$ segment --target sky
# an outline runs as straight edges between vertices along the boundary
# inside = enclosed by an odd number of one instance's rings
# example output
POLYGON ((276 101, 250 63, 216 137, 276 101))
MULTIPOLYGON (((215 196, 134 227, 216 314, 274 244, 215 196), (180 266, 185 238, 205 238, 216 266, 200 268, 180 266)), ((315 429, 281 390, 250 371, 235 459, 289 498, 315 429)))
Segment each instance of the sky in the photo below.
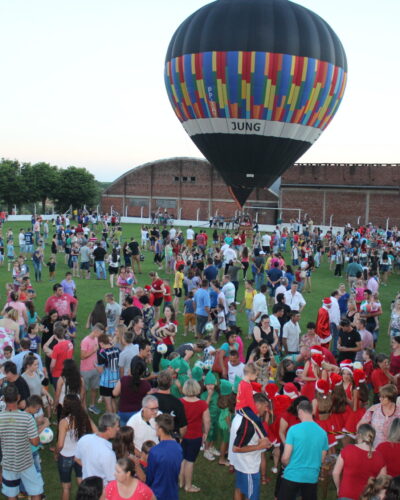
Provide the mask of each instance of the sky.
MULTIPOLYGON (((0 157, 33 163, 43 161, 62 167, 73 165, 86 168, 102 181, 112 181, 135 166, 158 159, 179 156, 202 157, 172 111, 165 89, 163 76, 165 53, 174 31, 190 14, 210 2, 201 0, 0 0, 0 157)), ((304 162, 377 162, 400 163, 400 153, 397 121, 400 114, 399 88, 400 0, 296 0, 302 5, 314 11, 328 22, 342 41, 348 60, 348 85, 341 105, 336 115, 321 137, 299 161, 304 162)))

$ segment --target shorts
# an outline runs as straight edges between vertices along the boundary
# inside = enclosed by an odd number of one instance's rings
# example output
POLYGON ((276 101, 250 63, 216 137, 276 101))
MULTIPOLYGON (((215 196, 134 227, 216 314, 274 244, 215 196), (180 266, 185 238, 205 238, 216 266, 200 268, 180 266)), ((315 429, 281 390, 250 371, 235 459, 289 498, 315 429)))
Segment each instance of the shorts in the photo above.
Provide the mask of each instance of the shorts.
POLYGON ((193 327, 196 323, 195 313, 185 313, 184 318, 184 326, 186 327, 192 325, 193 327))
POLYGON ((119 271, 120 270, 116 267, 109 266, 108 269, 110 275, 117 275, 119 271))
POLYGON ((33 245, 25 245, 25 253, 33 253, 34 250, 33 245))
POLYGON ((106 397, 110 397, 114 398, 113 393, 112 395, 113 388, 106 387, 102 386, 99 387, 99 392, 100 396, 106 397))
POLYGON ((250 474, 243 473, 236 470, 235 473, 235 488, 240 490, 240 492, 244 495, 246 499, 251 500, 259 500, 260 494, 260 473, 250 474))
POLYGON ((34 463, 29 468, 19 472, 8 471, 3 468, 2 479, 2 493, 7 497, 16 497, 20 492, 20 487, 21 479, 24 483, 24 485, 27 494, 31 496, 35 495, 39 495, 43 493, 43 480, 41 474, 37 472, 34 463))
POLYGON ((159 307, 161 304, 163 300, 163 297, 159 298, 155 298, 154 300, 154 304, 152 304, 156 307, 159 307))
POLYGON ((81 262, 80 267, 81 270, 89 270, 90 268, 90 262, 81 262))
POLYGON ((180 288, 174 288, 174 293, 175 297, 179 297, 178 298, 182 297, 182 289, 180 288))
POLYGON ((98 389, 99 385, 100 375, 96 369, 92 369, 94 370, 85 371, 81 371, 81 375, 84 379, 85 385, 86 390, 93 389, 98 389))
POLYGON ((25 244, 20 244, 20 251, 21 253, 25 253, 26 252, 26 248, 25 244))
POLYGON ((181 443, 183 454, 183 459, 189 462, 193 462, 194 463, 199 453, 202 442, 202 438, 200 436, 199 438, 191 439, 187 439, 183 438, 181 443))
POLYGON ((58 468, 60 480, 61 483, 71 483, 72 471, 73 469, 77 478, 82 478, 82 466, 75 462, 74 456, 70 457, 65 457, 60 454, 58 458, 58 468))
POLYGON ((71 258, 71 262, 75 263, 78 262, 78 256, 74 255, 72 255, 71 258))

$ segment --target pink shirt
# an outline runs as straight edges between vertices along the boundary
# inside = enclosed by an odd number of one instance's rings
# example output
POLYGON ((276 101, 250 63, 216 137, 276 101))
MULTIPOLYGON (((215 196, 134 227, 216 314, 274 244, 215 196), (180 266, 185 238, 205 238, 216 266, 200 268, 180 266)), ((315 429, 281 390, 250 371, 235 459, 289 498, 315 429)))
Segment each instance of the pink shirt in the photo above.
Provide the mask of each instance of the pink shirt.
MULTIPOLYGON (((80 364, 80 371, 88 371, 96 369, 97 357, 97 352, 95 351, 92 355, 82 360, 80 364)), ((87 352, 93 351, 94 347, 98 348, 98 341, 97 336, 93 338, 87 335, 81 342, 81 350, 87 352)))
POLYGON ((18 312, 18 317, 17 322, 20 326, 25 324, 23 313, 24 310, 26 313, 26 306, 23 302, 17 301, 18 302, 10 301, 7 305, 11 307, 14 309, 18 312))
POLYGON ((245 363, 244 352, 244 347, 243 342, 240 336, 238 335, 236 339, 236 341, 239 346, 238 348, 239 358, 242 363, 245 363))
POLYGON ((48 314, 50 310, 54 309, 58 312, 59 316, 67 315, 71 318, 71 304, 77 304, 77 299, 76 299, 70 295, 64 293, 63 295, 59 296, 54 295, 48 298, 46 302, 45 308, 45 312, 48 314))

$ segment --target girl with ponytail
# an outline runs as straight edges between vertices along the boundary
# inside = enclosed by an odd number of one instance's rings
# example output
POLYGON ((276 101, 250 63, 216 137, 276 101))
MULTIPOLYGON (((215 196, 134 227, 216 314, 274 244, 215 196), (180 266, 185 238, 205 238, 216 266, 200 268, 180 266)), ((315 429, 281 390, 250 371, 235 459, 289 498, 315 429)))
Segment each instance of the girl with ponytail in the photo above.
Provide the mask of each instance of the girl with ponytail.
POLYGON ((333 477, 338 493, 338 499, 358 500, 367 485, 368 481, 371 477, 375 478, 380 475, 386 474, 386 468, 383 455, 378 451, 373 451, 373 446, 375 438, 375 430, 370 424, 363 424, 358 427, 355 445, 351 444, 344 447, 339 456, 333 471, 333 477))

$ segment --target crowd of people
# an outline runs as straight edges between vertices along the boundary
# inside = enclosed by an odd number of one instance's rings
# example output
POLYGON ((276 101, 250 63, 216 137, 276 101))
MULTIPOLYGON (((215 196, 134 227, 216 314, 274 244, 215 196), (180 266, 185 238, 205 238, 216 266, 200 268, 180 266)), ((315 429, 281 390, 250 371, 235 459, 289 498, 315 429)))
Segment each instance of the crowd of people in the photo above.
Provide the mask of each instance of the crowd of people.
POLYGON ((310 221, 294 221, 287 227, 277 226, 272 233, 253 231, 251 223, 229 229, 142 225, 139 238, 125 235, 117 218, 85 215, 76 222, 60 216, 49 222, 34 217, 30 228, 21 229, 16 239, 11 229, 2 228, 1 244, 10 275, 0 326, 1 393, 0 440, 2 459, 2 492, 8 499, 24 493, 37 500, 44 496, 39 437, 53 429, 57 439, 50 445, 57 463, 62 500, 71 499, 73 474, 79 485, 77 499, 177 500, 180 488, 189 493, 203 492, 193 481, 198 454, 235 474, 234 499, 258 500, 261 486, 273 481, 275 499, 317 499, 317 489, 325 498, 330 484, 336 486, 338 499, 400 499, 400 405, 396 404, 400 386, 400 297, 394 297, 390 310, 383 311, 378 289, 394 279, 399 267, 400 237, 396 229, 388 231, 370 226, 323 232, 310 221), (309 312, 313 280, 317 280, 322 264, 343 282, 320 298, 320 309, 309 312), (105 280, 109 292, 99 297, 93 284, 91 295, 93 307, 86 319, 79 316, 79 282, 92 279, 105 280), (377 349, 382 314, 389 315, 390 356, 377 349), (34 284, 49 280, 51 292, 42 311, 36 311, 37 293, 34 284), (301 332, 301 315, 313 318, 301 332))

